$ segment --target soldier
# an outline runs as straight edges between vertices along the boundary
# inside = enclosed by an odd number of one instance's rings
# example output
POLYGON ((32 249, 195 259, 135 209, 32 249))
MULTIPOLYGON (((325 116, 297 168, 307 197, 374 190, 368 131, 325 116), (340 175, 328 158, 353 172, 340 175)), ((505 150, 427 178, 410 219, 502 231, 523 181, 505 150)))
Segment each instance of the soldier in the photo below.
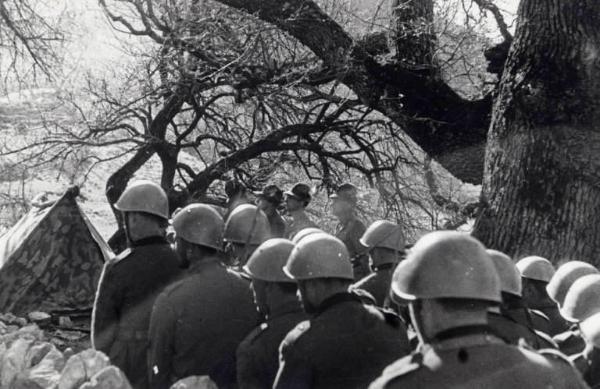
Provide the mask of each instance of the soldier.
POLYGON ((388 308, 393 304, 390 300, 390 289, 392 277, 395 268, 400 259, 404 254, 405 241, 401 229, 397 224, 383 220, 379 220, 370 225, 360 239, 360 243, 369 249, 369 263, 373 273, 367 276, 352 286, 353 289, 362 289, 370 293, 375 299, 378 306, 384 308, 388 308))
POLYGON ((285 235, 285 231, 286 225, 284 220, 279 213, 277 209, 283 202, 283 193, 281 189, 275 185, 267 185, 262 191, 254 193, 257 197, 257 205, 266 215, 269 221, 271 232, 271 237, 276 238, 283 238, 285 235))
MULTIPOLYGON (((555 301, 559 308, 562 308, 566 294, 576 280, 586 275, 599 273, 595 267, 588 263, 580 261, 569 261, 560 266, 547 285, 547 291, 550 298, 555 301)), ((561 352, 566 355, 573 355, 582 352, 586 344, 576 323, 566 331, 556 335, 553 339, 557 344, 561 352)))
POLYGON ((128 186, 114 207, 123 213, 129 248, 114 259, 106 263, 99 284, 93 312, 92 327, 92 343, 94 348, 107 354, 113 363, 124 371, 134 388, 147 388, 147 372, 143 362, 147 355, 148 329, 152 305, 159 292, 180 273, 178 259, 165 237, 169 210, 167 196, 160 186, 148 181, 137 181, 128 186))
POLYGON ((557 346, 547 334, 535 330, 529 317, 529 313, 522 303, 521 297, 522 289, 521 278, 520 274, 511 258, 505 254, 495 250, 486 250, 493 262, 499 277, 501 290, 502 303, 498 306, 493 306, 488 309, 488 323, 494 331, 510 344, 519 345, 524 342, 534 349, 549 348, 556 348, 557 346), (518 317, 512 314, 517 311, 522 311, 524 314, 518 317), (519 322, 519 317, 524 317, 527 319, 523 322, 519 322))
POLYGON ((216 210, 205 204, 194 204, 187 207, 175 215, 173 223, 177 236, 178 251, 184 255, 190 264, 185 278, 166 288, 157 298, 152 313, 150 325, 150 350, 148 358, 151 388, 160 389, 167 388, 179 379, 194 375, 208 375, 221 388, 231 388, 236 386, 236 369, 235 352, 240 342, 258 323, 258 317, 247 282, 235 272, 228 269, 223 265, 221 255, 221 234, 224 222, 216 210))
POLYGON ((396 294, 410 300, 410 313, 422 343, 420 351, 402 359, 386 368, 380 378, 371 384, 370 388, 511 388, 586 388, 585 384, 568 360, 556 351, 545 351, 541 354, 508 344, 494 334, 487 324, 487 308, 501 302, 500 282, 493 263, 482 244, 466 234, 448 231, 440 231, 426 235, 417 242, 406 259, 399 264, 394 274, 392 288, 396 294))
POLYGON ((360 239, 366 229, 364 224, 356 217, 357 193, 358 189, 352 183, 345 183, 340 185, 336 192, 329 197, 332 199, 332 213, 339 221, 336 227, 335 236, 344 242, 349 252, 354 270, 354 281, 359 281, 371 273, 368 262, 368 257, 365 253, 365 249, 360 243, 360 239))
POLYGON ((581 332, 586 341, 586 345, 584 350, 570 358, 582 374, 588 385, 593 388, 597 388, 600 384, 600 314, 595 314, 580 323, 581 332))
POLYGON ((256 206, 249 204, 244 204, 239 206, 234 210, 226 221, 223 238, 226 243, 226 251, 228 258, 228 263, 236 267, 243 268, 247 260, 257 247, 265 241, 270 238, 270 226, 266 215, 256 206))
POLYGON ((310 315, 310 319, 301 323, 286 336, 280 347, 280 364, 274 388, 363 388, 391 361, 410 352, 405 329, 396 315, 362 303, 357 296, 347 291, 354 277, 346 246, 338 239, 326 233, 316 233, 305 237, 295 246, 284 269, 287 275, 296 280, 304 310, 310 315))
POLYGON ((567 330, 568 326, 566 322, 560 314, 558 308, 548 295, 546 288, 548 284, 555 272, 553 265, 547 259, 537 256, 529 256, 518 261, 516 265, 520 272, 522 277, 523 299, 529 308, 539 311, 545 315, 549 320, 550 325, 547 333, 552 336, 559 334, 567 330))
POLYGON ((308 217, 305 211, 306 208, 312 199, 310 187, 307 185, 302 183, 298 183, 293 186, 291 190, 284 192, 287 212, 291 216, 292 220, 286 231, 287 238, 292 239, 296 233, 305 228, 312 227, 318 228, 316 224, 308 217))
POLYGON ((237 349, 237 365, 238 383, 241 388, 272 388, 278 368, 278 352, 280 343, 289 331, 293 329, 296 325, 307 318, 296 296, 297 288, 295 282, 283 272, 283 268, 294 246, 288 239, 268 239, 253 253, 245 267, 245 271, 252 279, 252 287, 256 307, 267 320, 246 337, 237 349))

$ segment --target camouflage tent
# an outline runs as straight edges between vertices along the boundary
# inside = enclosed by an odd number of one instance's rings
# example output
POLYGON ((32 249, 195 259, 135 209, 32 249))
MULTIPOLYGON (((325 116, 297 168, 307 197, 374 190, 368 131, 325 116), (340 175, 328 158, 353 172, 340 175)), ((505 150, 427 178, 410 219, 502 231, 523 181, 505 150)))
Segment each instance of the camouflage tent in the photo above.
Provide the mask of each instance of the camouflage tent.
POLYGON ((18 315, 38 310, 49 312, 87 308, 93 305, 96 287, 105 260, 112 255, 110 249, 79 207, 75 199, 78 194, 78 188, 72 188, 55 202, 38 203, 9 230, 0 237, 0 312, 12 312, 18 315))

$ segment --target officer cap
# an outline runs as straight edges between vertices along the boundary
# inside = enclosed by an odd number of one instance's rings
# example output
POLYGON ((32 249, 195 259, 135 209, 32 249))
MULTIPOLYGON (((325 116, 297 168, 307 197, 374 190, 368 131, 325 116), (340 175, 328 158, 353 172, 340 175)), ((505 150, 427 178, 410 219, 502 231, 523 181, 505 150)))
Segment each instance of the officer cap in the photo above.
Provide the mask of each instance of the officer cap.
POLYGON ((402 261, 395 270, 392 281, 392 290, 398 297, 408 300, 450 298, 480 300, 492 302, 501 302, 501 296, 500 281, 491 258, 482 244, 474 238, 466 234, 452 231, 436 231, 428 234, 421 238, 411 250, 406 260, 402 261))
POLYGON ((576 280, 586 275, 598 273, 598 270, 590 264, 582 261, 569 261, 560 266, 552 277, 546 288, 548 295, 561 307, 568 291, 576 280))
POLYGON ((310 201, 312 197, 311 193, 311 189, 309 185, 302 183, 297 183, 290 189, 292 190, 285 191, 285 195, 290 196, 300 201, 310 201))
POLYGON ((354 280, 353 269, 350 260, 347 248, 343 242, 334 236, 324 233, 314 233, 305 237, 296 244, 284 268, 287 275, 296 280, 304 280, 322 278, 337 278, 350 280, 354 280))
POLYGON ((159 185, 147 180, 139 180, 132 183, 128 186, 115 204, 116 209, 123 212, 141 212, 151 214, 164 219, 169 219, 169 208, 167 195, 159 185))
POLYGON ((340 185, 335 193, 330 196, 331 199, 338 199, 352 204, 356 204, 358 197, 358 188, 351 183, 345 183, 340 185))
POLYGON ((518 261, 516 265, 522 277, 545 282, 549 282, 555 272, 554 267, 550 261, 542 257, 536 256, 528 256, 518 261))
POLYGON ((244 267, 245 271, 254 279, 272 282, 296 282, 286 274, 283 270, 289 256, 294 248, 294 244, 289 240, 280 238, 274 238, 266 241, 259 246, 250 257, 247 263, 244 267))
POLYGON ((177 237, 194 244, 210 247, 219 250, 222 248, 222 234, 224 222, 220 214, 211 206, 204 204, 191 204, 180 210, 173 216, 173 225, 177 237))
POLYGON ((253 193, 259 198, 263 198, 268 201, 277 206, 281 204, 283 200, 283 193, 281 189, 276 185, 266 185, 262 191, 258 191, 253 193))

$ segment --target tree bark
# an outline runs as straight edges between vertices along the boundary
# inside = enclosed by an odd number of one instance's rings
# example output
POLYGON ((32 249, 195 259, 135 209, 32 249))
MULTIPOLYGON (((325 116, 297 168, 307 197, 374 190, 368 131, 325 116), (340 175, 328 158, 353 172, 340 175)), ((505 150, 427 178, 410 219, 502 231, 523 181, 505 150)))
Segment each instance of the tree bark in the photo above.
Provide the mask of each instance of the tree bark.
POLYGON ((600 264, 600 101, 600 3, 596 0, 558 0, 550 1, 522 0, 519 9, 518 26, 502 79, 488 138, 482 201, 484 207, 477 221, 474 234, 489 247, 504 251, 516 257, 531 254, 543 255, 555 262, 562 259, 578 259, 600 264))

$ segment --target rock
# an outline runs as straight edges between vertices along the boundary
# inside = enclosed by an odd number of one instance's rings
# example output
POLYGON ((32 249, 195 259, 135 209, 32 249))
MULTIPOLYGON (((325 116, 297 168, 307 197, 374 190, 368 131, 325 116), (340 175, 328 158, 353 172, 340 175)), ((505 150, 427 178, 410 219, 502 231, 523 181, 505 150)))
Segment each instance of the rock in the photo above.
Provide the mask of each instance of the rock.
POLYGON ((44 333, 37 325, 33 324, 19 329, 17 331, 11 332, 7 334, 0 337, 0 342, 5 343, 10 346, 15 340, 19 339, 42 340, 44 339, 44 333))
POLYGON ((50 345, 51 348, 40 362, 28 370, 19 374, 13 384, 12 389, 56 389, 58 385, 61 376, 60 372, 63 368, 64 364, 64 357, 57 349, 50 345))
POLYGON ((73 323, 71 320, 69 316, 60 316, 59 319, 59 325, 63 327, 73 327, 73 323))
POLYGON ((52 344, 45 342, 44 343, 33 345, 28 351, 26 357, 26 367, 28 368, 37 365, 45 356, 50 351, 56 348, 52 344))
POLYGON ((218 389, 218 386, 211 380, 209 376, 192 376, 184 378, 178 381, 169 388, 171 389, 218 389))
POLYGON ((4 314, 0 314, 0 321, 10 325, 15 325, 19 327, 22 327, 27 325, 27 320, 16 316, 11 313, 6 313, 4 314))
POLYGON ((84 384, 78 389, 131 389, 131 386, 124 373, 119 369, 115 366, 108 366, 100 371, 91 378, 90 382, 84 384))
POLYGON ((77 389, 90 378, 97 373, 108 366, 109 366, 110 362, 107 356, 101 352, 92 349, 88 349, 70 357, 67 362, 61 374, 58 386, 58 389, 77 389))
POLYGON ((45 325, 50 323, 51 321, 51 315, 48 315, 50 314, 43 312, 37 311, 35 312, 30 312, 28 315, 29 322, 30 321, 39 325, 45 325))
POLYGON ((3 388, 9 388, 19 373, 20 373, 30 366, 26 366, 27 360, 27 353, 33 344, 34 340, 32 339, 19 338, 15 340, 4 354, 0 365, 1 369, 0 386, 3 388))

